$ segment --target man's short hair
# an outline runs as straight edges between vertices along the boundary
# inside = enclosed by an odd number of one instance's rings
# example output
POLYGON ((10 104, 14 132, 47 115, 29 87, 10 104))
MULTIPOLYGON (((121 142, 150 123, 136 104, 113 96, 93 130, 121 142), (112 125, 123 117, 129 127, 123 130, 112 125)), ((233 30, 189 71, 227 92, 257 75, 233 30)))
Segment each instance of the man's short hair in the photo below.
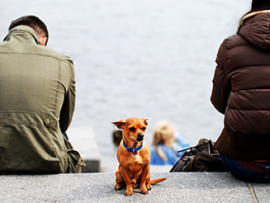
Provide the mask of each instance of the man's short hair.
POLYGON ((10 26, 9 27, 9 31, 15 27, 21 25, 25 25, 30 27, 35 30, 39 37, 46 37, 48 41, 49 35, 49 34, 46 26, 44 22, 39 19, 38 17, 30 15, 26 16, 23 16, 11 22, 10 26))

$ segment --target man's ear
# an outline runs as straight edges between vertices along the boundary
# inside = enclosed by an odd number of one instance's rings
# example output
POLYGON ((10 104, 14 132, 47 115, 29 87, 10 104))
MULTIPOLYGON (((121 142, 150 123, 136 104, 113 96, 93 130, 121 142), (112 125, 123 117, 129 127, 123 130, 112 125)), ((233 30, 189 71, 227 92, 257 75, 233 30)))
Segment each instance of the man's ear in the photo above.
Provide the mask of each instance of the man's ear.
POLYGON ((41 45, 46 46, 48 39, 47 37, 40 37, 40 41, 41 45))
POLYGON ((124 125, 125 125, 125 121, 121 120, 115 122, 111 122, 119 128, 119 129, 123 129, 124 125))
POLYGON ((148 124, 147 120, 149 119, 143 119, 145 125, 149 125, 148 124))

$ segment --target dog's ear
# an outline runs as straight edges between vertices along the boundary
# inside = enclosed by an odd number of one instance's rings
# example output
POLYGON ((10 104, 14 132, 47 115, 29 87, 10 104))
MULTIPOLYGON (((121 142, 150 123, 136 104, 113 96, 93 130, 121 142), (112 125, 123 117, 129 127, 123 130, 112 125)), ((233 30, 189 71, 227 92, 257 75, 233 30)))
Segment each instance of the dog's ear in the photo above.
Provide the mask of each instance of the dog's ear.
POLYGON ((119 128, 119 129, 123 129, 124 124, 125 126, 125 121, 121 120, 115 122, 111 122, 119 128))
POLYGON ((149 125, 148 124, 147 120, 149 119, 143 119, 145 125, 149 125))

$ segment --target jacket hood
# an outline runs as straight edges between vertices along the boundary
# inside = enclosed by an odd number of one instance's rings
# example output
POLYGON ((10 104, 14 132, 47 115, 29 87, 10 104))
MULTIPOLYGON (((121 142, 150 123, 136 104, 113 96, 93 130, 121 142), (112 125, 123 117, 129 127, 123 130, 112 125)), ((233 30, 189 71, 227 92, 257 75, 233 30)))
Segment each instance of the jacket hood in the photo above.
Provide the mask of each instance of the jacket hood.
POLYGON ((266 50, 270 50, 270 10, 264 10, 266 11, 261 11, 250 13, 246 15, 241 19, 240 23, 240 27, 238 33, 241 36, 252 44, 259 48, 259 49, 266 50))

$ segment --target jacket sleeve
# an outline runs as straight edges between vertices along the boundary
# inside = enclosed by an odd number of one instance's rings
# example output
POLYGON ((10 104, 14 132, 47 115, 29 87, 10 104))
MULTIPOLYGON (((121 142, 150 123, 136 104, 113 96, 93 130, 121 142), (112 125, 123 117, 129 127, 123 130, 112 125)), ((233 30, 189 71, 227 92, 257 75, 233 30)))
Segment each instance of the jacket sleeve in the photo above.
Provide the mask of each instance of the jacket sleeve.
POLYGON ((73 63, 74 62, 70 61, 70 72, 71 70, 70 77, 70 82, 69 87, 65 96, 63 104, 60 115, 60 127, 63 134, 66 132, 72 120, 73 115, 75 107, 75 98, 76 94, 75 81, 74 68, 73 63))
POLYGON ((230 83, 228 75, 228 71, 229 67, 228 66, 228 62, 227 53, 228 51, 226 47, 226 40, 224 40, 219 49, 216 60, 217 65, 215 71, 213 81, 213 86, 212 90, 211 101, 214 106, 220 113, 224 114, 227 106, 227 101, 231 90, 230 83))

